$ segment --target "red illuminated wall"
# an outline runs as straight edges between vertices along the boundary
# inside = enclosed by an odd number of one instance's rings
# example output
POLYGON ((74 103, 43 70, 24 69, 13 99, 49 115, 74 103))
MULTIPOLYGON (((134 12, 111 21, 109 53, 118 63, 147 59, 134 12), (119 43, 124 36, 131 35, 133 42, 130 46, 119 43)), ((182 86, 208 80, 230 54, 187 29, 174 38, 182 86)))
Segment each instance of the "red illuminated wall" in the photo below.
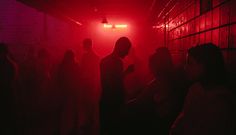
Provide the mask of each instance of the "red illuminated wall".
MULTIPOLYGON (((203 3, 201 7, 201 0, 179 0, 173 5, 173 9, 171 12, 167 13, 163 20, 159 20, 164 27, 161 31, 165 36, 165 45, 169 47, 175 57, 175 61, 179 64, 183 64, 185 58, 185 54, 187 49, 198 44, 206 43, 208 42, 212 42, 217 45, 221 48, 225 55, 226 61, 229 66, 233 69, 235 67, 236 55, 235 56, 236 51, 233 49, 236 49, 236 0, 211 0, 211 8, 206 12, 200 10, 205 8, 203 3)), ((202 0, 202 3, 207 1, 202 0)))
POLYGON ((10 48, 16 59, 18 58, 22 59, 25 54, 30 47, 33 46, 37 49, 44 48, 44 47, 49 49, 51 53, 60 53, 62 54, 65 48, 72 48, 78 46, 81 41, 79 32, 77 28, 67 23, 63 20, 58 19, 35 9, 25 5, 15 0, 0 0, 0 42, 4 42, 8 44, 10 48))

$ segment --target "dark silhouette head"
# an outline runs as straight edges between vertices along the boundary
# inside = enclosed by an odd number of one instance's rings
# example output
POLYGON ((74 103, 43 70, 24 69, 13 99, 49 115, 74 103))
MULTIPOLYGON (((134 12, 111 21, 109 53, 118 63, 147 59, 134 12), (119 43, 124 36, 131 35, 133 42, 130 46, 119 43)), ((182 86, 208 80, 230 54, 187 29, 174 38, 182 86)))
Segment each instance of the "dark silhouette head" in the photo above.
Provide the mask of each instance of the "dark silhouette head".
POLYGON ((115 47, 113 52, 119 56, 119 57, 123 58, 128 55, 129 51, 131 47, 131 43, 129 39, 126 37, 123 37, 119 38, 116 42, 115 47))
POLYGON ((88 38, 87 38, 83 40, 83 47, 85 51, 89 51, 92 50, 92 39, 88 38))
POLYGON ((75 55, 73 51, 74 50, 67 50, 64 55, 64 57, 63 62, 66 63, 73 63, 75 60, 75 55))
POLYGON ((171 55, 168 49, 169 48, 163 47, 159 48, 158 48, 155 53, 150 56, 149 59, 149 67, 151 71, 155 77, 170 77, 170 76, 173 71, 173 64, 171 55))
POLYGON ((7 47, 4 43, 0 43, 0 59, 5 59, 7 56, 9 52, 7 47))
POLYGON ((220 49, 215 45, 211 43, 206 43, 208 44, 204 44, 194 47, 190 48, 188 51, 188 57, 187 61, 186 70, 188 76, 191 80, 203 82, 208 84, 209 83, 220 83, 224 81, 225 79, 225 75, 226 73, 224 63, 224 59, 220 49))

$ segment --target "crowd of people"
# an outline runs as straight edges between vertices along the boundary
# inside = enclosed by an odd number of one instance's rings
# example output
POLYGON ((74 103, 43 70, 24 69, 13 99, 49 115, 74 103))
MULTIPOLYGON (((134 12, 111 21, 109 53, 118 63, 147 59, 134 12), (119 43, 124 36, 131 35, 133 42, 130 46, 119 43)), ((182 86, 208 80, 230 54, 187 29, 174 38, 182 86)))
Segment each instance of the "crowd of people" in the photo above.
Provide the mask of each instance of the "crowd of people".
POLYGON ((25 60, 21 63, 15 62, 10 53, 6 44, 0 43, 0 100, 1 108, 0 115, 1 121, 0 130, 0 134, 9 135, 123 135, 141 135, 145 134, 150 135, 235 135, 235 114, 234 88, 230 87, 223 56, 221 50, 215 45, 211 43, 203 44, 188 49, 185 66, 183 74, 178 71, 173 63, 171 54, 167 47, 163 47, 157 48, 149 58, 148 66, 153 78, 133 99, 126 100, 125 96, 127 90, 125 86, 124 79, 135 71, 135 63, 130 65, 125 70, 123 59, 128 55, 132 45, 131 41, 126 37, 121 37, 115 43, 114 49, 112 53, 101 59, 93 50, 93 44, 91 39, 84 39, 83 44, 84 54, 78 61, 73 50, 66 50, 63 59, 58 65, 54 66, 50 61, 50 55, 46 49, 42 49, 38 51, 37 56, 33 55, 33 50, 30 50, 25 60))

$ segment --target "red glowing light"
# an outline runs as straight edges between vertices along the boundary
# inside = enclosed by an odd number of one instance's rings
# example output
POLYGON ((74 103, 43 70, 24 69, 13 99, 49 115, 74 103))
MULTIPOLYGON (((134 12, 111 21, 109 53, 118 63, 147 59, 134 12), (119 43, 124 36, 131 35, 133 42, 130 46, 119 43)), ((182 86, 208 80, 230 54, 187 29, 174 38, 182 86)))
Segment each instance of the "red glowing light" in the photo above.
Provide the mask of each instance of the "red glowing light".
POLYGON ((112 28, 112 25, 108 24, 104 24, 104 26, 103 24, 104 28, 112 28))
POLYGON ((119 24, 115 25, 115 28, 127 28, 127 25, 125 24, 119 24))
POLYGON ((118 24, 114 25, 110 24, 104 24, 103 27, 106 28, 127 28, 129 26, 125 24, 118 24))

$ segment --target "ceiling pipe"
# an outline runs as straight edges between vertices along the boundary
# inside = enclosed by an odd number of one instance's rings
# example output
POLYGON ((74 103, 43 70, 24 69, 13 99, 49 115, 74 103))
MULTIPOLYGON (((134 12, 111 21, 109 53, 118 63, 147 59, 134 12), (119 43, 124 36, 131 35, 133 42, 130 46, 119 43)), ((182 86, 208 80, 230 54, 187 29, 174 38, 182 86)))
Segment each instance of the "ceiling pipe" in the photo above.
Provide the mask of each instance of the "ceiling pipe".
POLYGON ((173 0, 169 0, 167 3, 158 15, 157 18, 158 20, 160 17, 169 5, 173 0))

